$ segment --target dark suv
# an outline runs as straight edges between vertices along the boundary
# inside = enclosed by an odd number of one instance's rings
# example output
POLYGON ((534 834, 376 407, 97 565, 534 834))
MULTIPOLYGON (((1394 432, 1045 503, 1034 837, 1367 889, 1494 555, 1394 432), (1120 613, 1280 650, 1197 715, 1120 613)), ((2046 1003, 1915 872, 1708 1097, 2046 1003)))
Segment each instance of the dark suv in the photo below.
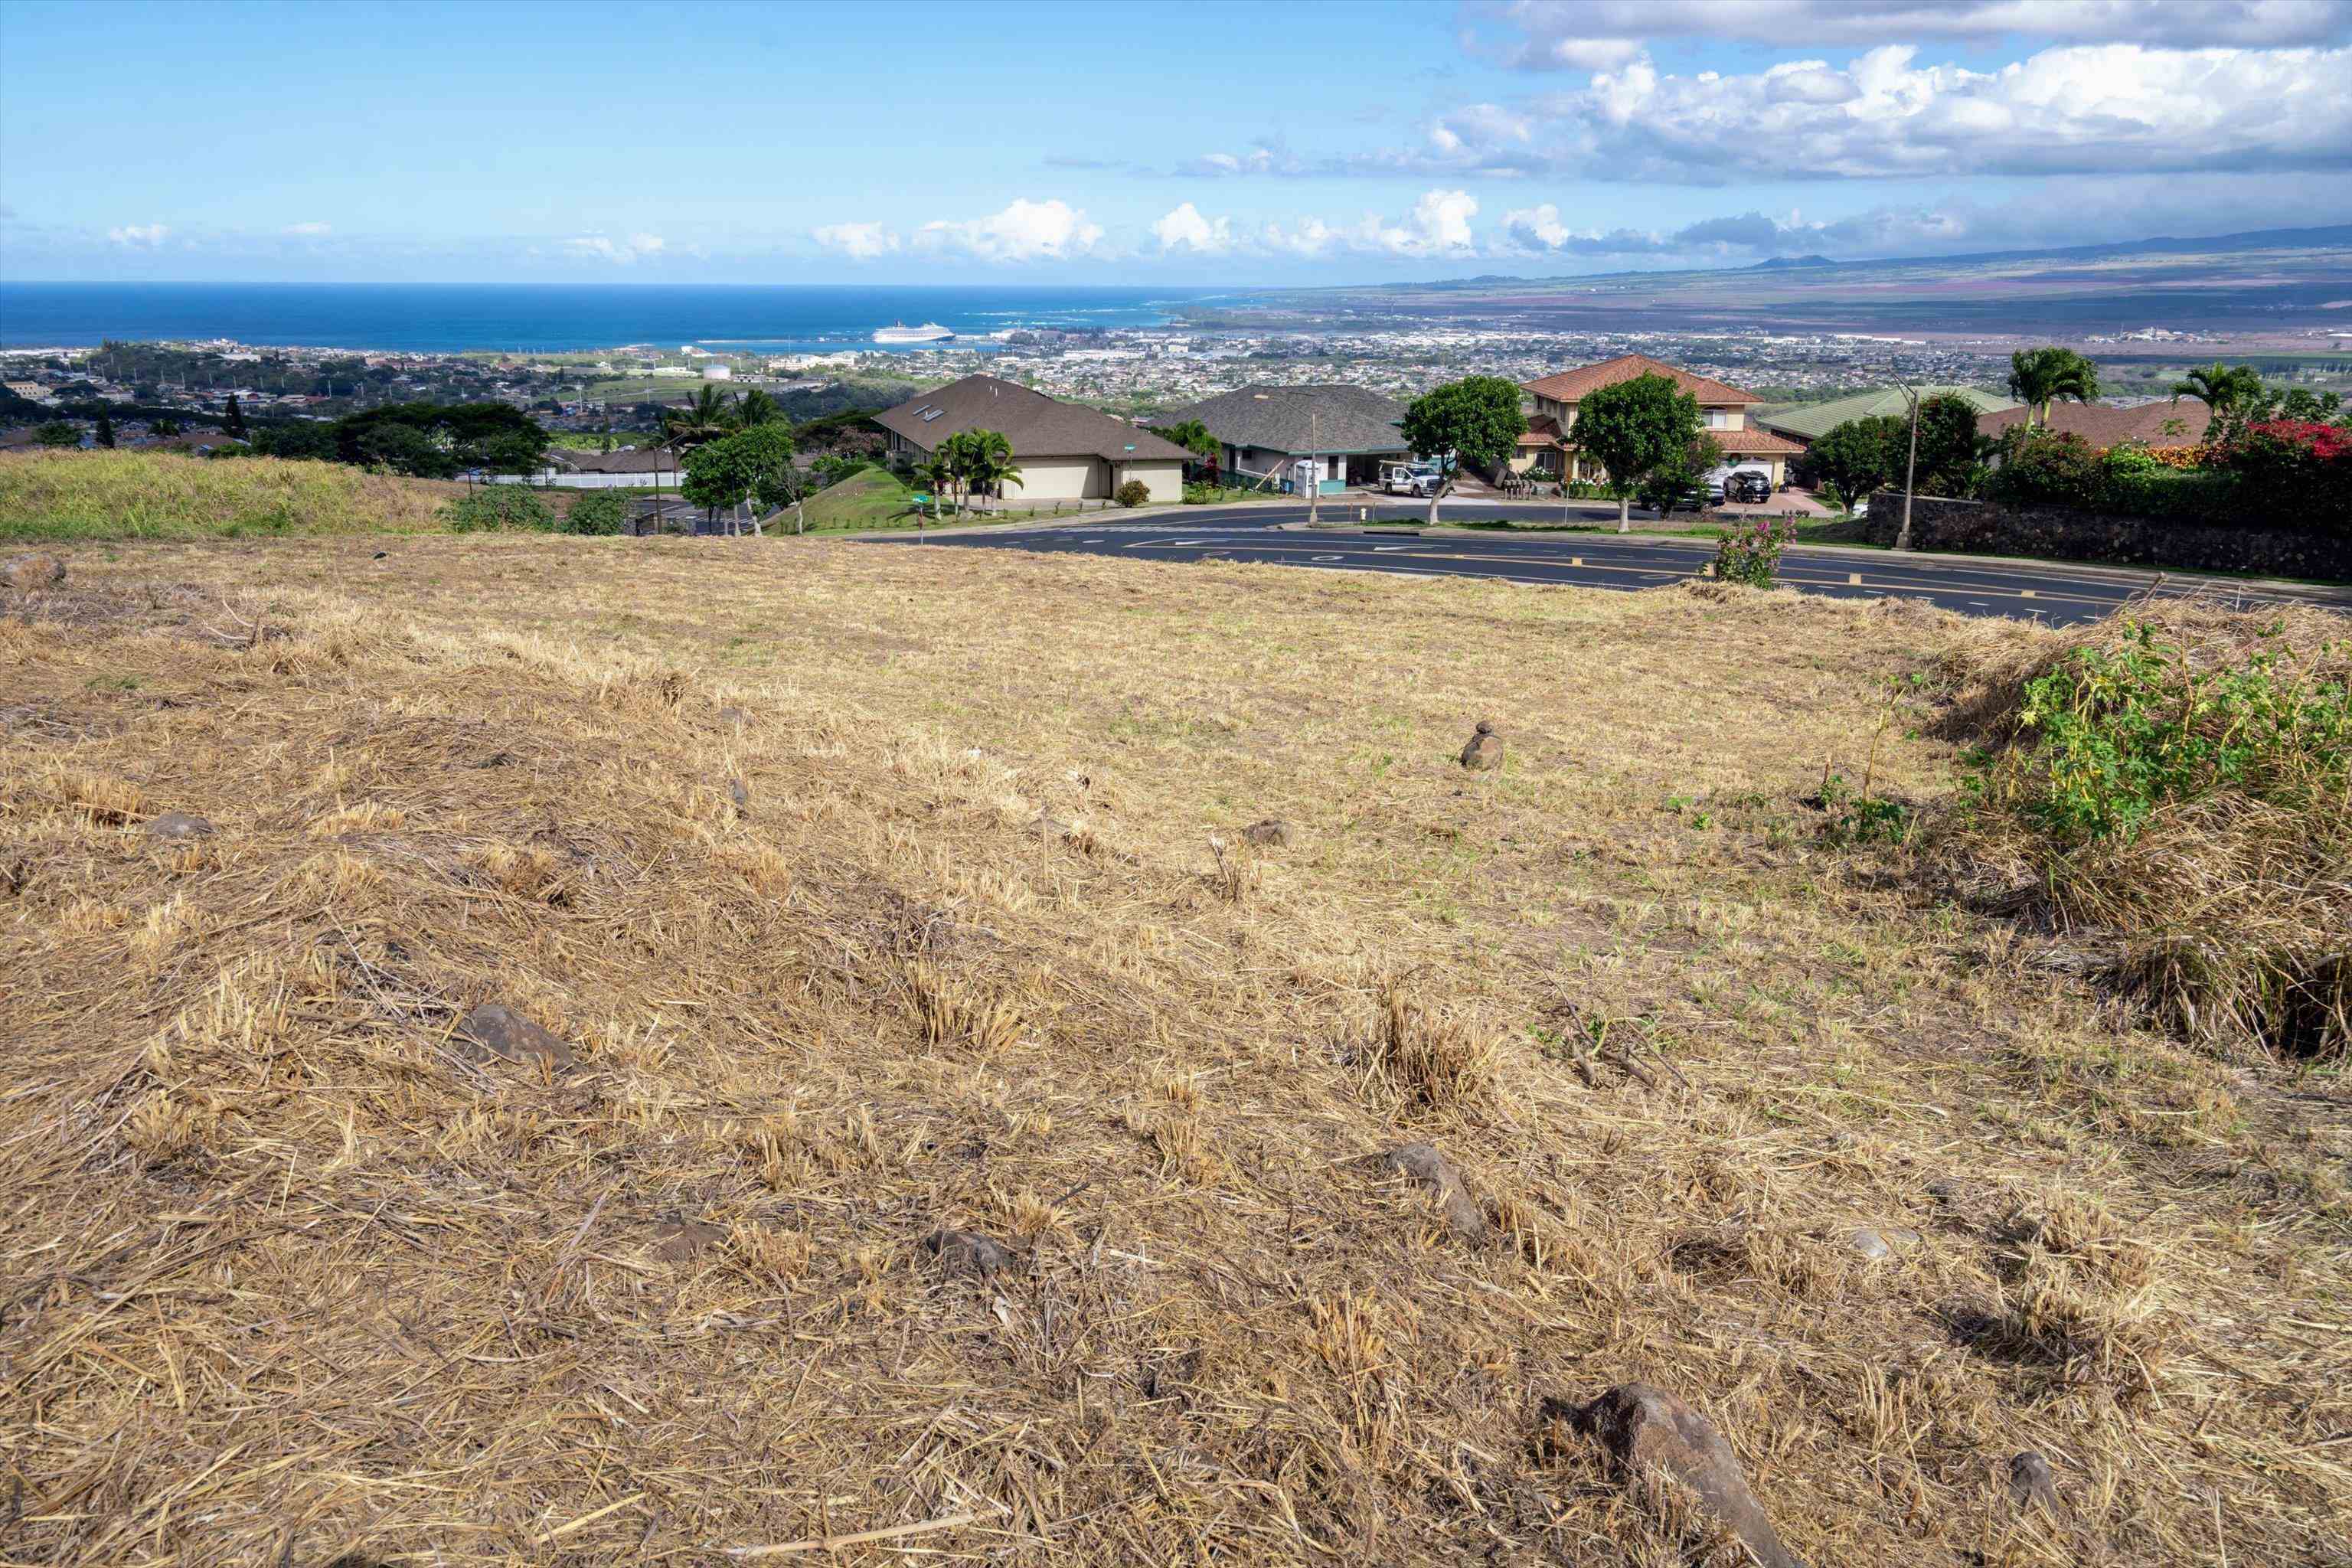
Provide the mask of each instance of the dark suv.
POLYGON ((1725 488, 1725 499, 1728 501, 1743 503, 1760 503, 1769 500, 1772 491, 1770 481, 1765 474, 1749 470, 1742 470, 1727 477, 1725 488))

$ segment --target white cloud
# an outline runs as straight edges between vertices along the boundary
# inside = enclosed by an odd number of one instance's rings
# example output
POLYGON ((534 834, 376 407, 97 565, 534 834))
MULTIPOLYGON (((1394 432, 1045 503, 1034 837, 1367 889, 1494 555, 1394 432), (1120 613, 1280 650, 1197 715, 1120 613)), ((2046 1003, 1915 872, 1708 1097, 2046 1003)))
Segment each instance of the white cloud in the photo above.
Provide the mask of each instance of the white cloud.
POLYGON ((564 242, 567 250, 576 256, 601 259, 623 266, 634 265, 637 260, 659 255, 666 249, 666 242, 660 236, 636 232, 619 243, 602 235, 572 237, 564 242))
POLYGON ((1094 251, 1105 233, 1081 212, 1057 198, 1038 202, 1020 197, 995 214, 970 220, 939 220, 923 225, 916 238, 919 244, 960 251, 983 260, 1005 262, 1073 258, 1094 251))
POLYGON ((153 248, 160 246, 170 231, 164 224, 156 223, 143 226, 125 226, 110 228, 107 237, 112 244, 133 247, 153 248))
POLYGON ((842 255, 853 260, 868 260, 900 250, 902 242, 898 233, 880 222, 845 222, 819 226, 812 231, 812 237, 821 247, 842 255))
POLYGON ((1783 45, 1789 42, 1878 44, 1893 39, 1941 38, 1987 39, 2008 35, 2084 43, 2122 42, 2189 47, 2229 45, 2257 47, 2322 44, 2340 40, 2347 31, 2347 10, 2336 0, 1515 0, 1486 10, 1507 35, 1501 46, 1473 46, 1526 69, 1610 70, 1629 63, 1647 38, 1701 37, 1783 45))
POLYGON ((1580 230, 1570 227, 1553 203, 1505 213, 1502 230, 1489 244, 1490 252, 1496 255, 1580 256, 1634 256, 1656 254, 1673 248, 1660 235, 1622 227, 1607 231, 1591 228, 1580 230))
POLYGON ((2112 44, 2049 48, 1991 71, 1919 63, 1909 45, 1872 48, 1842 67, 1816 58, 1786 62, 1749 75, 1666 75, 1645 55, 1594 75, 1583 88, 1540 98, 1524 112, 1482 102, 1445 112, 1429 125, 1423 145, 1350 161, 1352 171, 1370 174, 1531 174, 1727 184, 1767 169, 1778 178, 2285 170, 2352 166, 2352 49, 2170 49, 2112 44))
POLYGON ((310 221, 290 224, 285 226, 281 232, 288 237, 314 237, 328 236, 331 231, 331 226, 324 222, 310 221))
POLYGON ((1430 190, 1420 198, 1412 215, 1400 225, 1373 225, 1368 233, 1373 247, 1392 255, 1418 257, 1469 253, 1476 247, 1470 222, 1478 211, 1478 202, 1465 190, 1430 190))
POLYGON ((1205 153, 1177 165, 1177 174, 1211 176, 1250 175, 1294 175, 1307 173, 1306 163, 1279 143, 1269 140, 1254 143, 1246 152, 1239 154, 1218 151, 1205 153))
POLYGON ((1309 217, 1286 229, 1277 223, 1269 221, 1263 226, 1259 237, 1263 248, 1270 253, 1302 258, 1313 258, 1324 255, 1341 243, 1341 232, 1318 218, 1309 217))
POLYGON ((1235 241, 1230 218, 1220 216, 1213 221, 1203 217, 1193 204, 1188 200, 1168 213, 1150 226, 1163 253, 1182 249, 1201 255, 1220 255, 1232 249, 1235 241))

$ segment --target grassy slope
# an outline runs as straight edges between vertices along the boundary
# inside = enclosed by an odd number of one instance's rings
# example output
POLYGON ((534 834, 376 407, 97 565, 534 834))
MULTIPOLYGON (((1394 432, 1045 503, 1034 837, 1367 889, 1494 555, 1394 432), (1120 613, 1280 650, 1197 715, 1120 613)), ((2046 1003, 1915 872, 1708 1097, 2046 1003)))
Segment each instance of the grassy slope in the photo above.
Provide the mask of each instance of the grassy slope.
POLYGON ((811 498, 804 507, 809 531, 836 531, 914 526, 913 519, 908 516, 912 492, 891 474, 868 468, 850 476, 811 498))
POLYGON ((182 539, 247 535, 417 531, 439 528, 438 508, 463 487, 387 477, 334 464, 251 458, 212 460, 161 452, 91 451, 0 455, 0 539, 182 539))
POLYGON ((723 1547, 982 1515, 902 1543, 1005 1562, 1729 1562, 1543 1423, 1538 1401, 1639 1376, 1682 1392, 1723 1424, 1789 1542, 1811 1563, 2340 1563, 2347 1543, 2346 1096, 2339 1082, 2222 1064, 2142 1031, 2033 962, 2036 943, 1815 846, 1802 807, 1825 760, 1918 799, 1950 788, 1951 752, 1885 698, 1888 680, 2029 633, 1894 607, 1675 589, 1638 595, 969 552, 949 561, 838 542, 480 539, 144 547, 75 556, 68 589, 0 633, 10 719, 0 756, 0 1033, 13 1047, 0 1218, 14 1352, 0 1420, 34 1561, 236 1563, 435 1552, 537 1563, 698 1560, 723 1547), (1516 1239, 1472 1248, 1358 1161, 1406 1137, 1442 1144, 1516 1239), (488 994, 553 1026, 582 1057, 566 1078, 457 1056, 454 1013, 488 994), (1452 1027, 1424 1031, 1465 1092, 1428 1100, 1368 1024, 1383 978, 1452 1027), (918 1244, 939 1223, 985 1229, 1023 1255, 992 1289, 943 1279, 918 1244), (2019 1448, 2051 1456, 2072 1518, 2015 1521, 1999 1479, 2019 1448), (1510 761, 1490 784, 1449 761, 1475 717, 1499 721, 1510 761), (202 811, 221 832, 185 849, 151 846, 134 825, 164 809, 202 811), (1900 1259, 1865 1267, 1840 1241, 1858 1223, 1919 1231, 1900 1259), (1570 1007, 1610 1024, 1608 1050, 1575 1071, 1570 1007), (1295 825, 1289 847, 1252 855, 1234 830, 1269 812, 1295 825))

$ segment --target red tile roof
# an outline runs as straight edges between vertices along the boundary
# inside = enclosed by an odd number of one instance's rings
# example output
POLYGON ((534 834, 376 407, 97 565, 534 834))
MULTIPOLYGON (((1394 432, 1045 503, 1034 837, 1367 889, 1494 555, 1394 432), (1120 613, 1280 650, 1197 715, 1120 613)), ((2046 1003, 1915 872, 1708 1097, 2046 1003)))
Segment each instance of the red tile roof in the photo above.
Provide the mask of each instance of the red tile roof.
MULTIPOLYGON (((2211 417, 2210 409, 2202 404, 2185 397, 2178 402, 2161 401, 2126 407, 2063 402, 2053 404, 2045 426, 2053 431, 2077 435, 2092 447, 2104 449, 2129 440, 2150 446, 2194 445, 2204 439, 2211 417)), ((1995 435, 2025 422, 2030 410, 2021 407, 1981 416, 1977 426, 1980 434, 1995 435)))
POLYGON ((1561 431, 1557 419, 1549 416, 1536 416, 1527 420, 1527 429, 1517 440, 1518 447, 1546 449, 1561 445, 1561 431))
POLYGON ((1702 433, 1715 439, 1727 455, 1794 455, 1806 450, 1802 444, 1759 428, 1746 428, 1738 430, 1706 430, 1702 433))
POLYGON ((1614 359, 1570 370, 1525 384, 1523 390, 1566 404, 1575 404, 1591 391, 1647 374, 1663 374, 1675 382, 1679 389, 1695 396, 1701 405, 1754 405, 1763 401, 1751 394, 1724 383, 1698 375, 1643 354, 1627 354, 1614 359))

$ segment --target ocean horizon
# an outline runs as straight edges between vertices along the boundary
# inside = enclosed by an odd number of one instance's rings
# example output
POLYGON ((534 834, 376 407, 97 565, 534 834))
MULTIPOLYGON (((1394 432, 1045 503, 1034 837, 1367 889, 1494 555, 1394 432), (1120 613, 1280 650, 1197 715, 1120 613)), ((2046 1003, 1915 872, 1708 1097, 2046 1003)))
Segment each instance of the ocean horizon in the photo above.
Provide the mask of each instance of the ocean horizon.
POLYGON ((236 341, 251 345, 421 353, 565 353, 635 344, 773 353, 889 349, 871 342, 874 331, 899 322, 947 325, 968 346, 983 346, 989 334, 1026 328, 1143 327, 1169 324, 1190 304, 1240 297, 1232 289, 1100 287, 608 284, 598 285, 0 282, 0 348, 84 347, 108 341, 236 341))

